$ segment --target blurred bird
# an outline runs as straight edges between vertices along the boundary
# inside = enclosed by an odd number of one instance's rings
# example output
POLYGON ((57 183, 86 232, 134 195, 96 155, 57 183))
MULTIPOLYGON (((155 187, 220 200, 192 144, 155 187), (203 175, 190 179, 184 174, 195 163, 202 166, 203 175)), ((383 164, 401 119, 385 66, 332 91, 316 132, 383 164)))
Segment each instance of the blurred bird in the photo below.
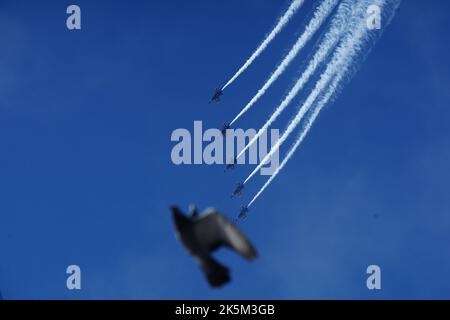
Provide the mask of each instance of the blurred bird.
POLYGON ((206 209, 203 213, 199 215, 195 207, 191 206, 189 216, 184 215, 178 207, 172 205, 171 209, 174 222, 176 229, 177 236, 190 255, 194 257, 199 264, 209 283, 213 287, 219 287, 230 281, 229 269, 218 262, 212 257, 211 253, 221 247, 224 246, 235 251, 247 259, 251 260, 255 259, 257 255, 256 251, 250 242, 240 230, 226 217, 213 208, 206 209))

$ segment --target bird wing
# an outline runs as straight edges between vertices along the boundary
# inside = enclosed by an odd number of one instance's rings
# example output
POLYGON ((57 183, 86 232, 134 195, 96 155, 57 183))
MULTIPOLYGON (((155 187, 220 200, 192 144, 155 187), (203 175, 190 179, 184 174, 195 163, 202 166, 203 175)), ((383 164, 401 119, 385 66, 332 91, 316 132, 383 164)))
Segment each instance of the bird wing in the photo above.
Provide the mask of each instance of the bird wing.
POLYGON ((217 210, 207 209, 204 214, 195 221, 194 227, 194 231, 199 242, 211 251, 215 250, 222 245, 224 245, 235 251, 244 257, 250 260, 256 258, 257 254, 256 251, 250 242, 242 232, 238 229, 236 225, 223 215, 215 211, 217 210))

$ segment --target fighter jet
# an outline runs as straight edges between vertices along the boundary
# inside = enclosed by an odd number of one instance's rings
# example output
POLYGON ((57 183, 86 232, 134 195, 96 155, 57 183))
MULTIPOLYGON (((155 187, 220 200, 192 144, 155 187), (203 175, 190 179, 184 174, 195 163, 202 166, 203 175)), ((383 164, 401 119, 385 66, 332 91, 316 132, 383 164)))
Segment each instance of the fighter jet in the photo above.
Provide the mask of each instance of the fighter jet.
POLYGON ((236 166, 237 160, 235 157, 232 163, 227 163, 226 168, 225 166, 224 172, 228 171, 229 170, 234 169, 235 164, 236 166))
POLYGON ((243 205, 241 208, 241 210, 238 216, 238 219, 243 219, 247 217, 247 214, 249 210, 247 205, 243 205))
POLYGON ((225 136, 227 132, 227 130, 231 128, 230 125, 231 124, 225 123, 224 124, 221 131, 222 135, 225 136))
POLYGON ((240 184, 239 182, 236 188, 231 196, 232 197, 237 196, 241 196, 242 194, 242 190, 244 189, 244 185, 241 181, 240 184))
POLYGON ((255 259, 257 255, 256 251, 250 242, 234 223, 230 221, 216 210, 212 208, 206 209, 200 216, 194 208, 189 216, 184 215, 177 206, 173 206, 171 209, 173 219, 176 229, 176 233, 178 238, 190 255, 192 255, 199 264, 207 280, 212 287, 219 287, 230 281, 229 270, 226 266, 222 265, 213 258, 211 253, 223 246, 233 250, 245 258, 251 260, 255 259))
POLYGON ((212 97, 209 103, 212 104, 210 103, 214 102, 218 103, 220 100, 220 98, 223 94, 223 90, 220 88, 216 88, 212 97))

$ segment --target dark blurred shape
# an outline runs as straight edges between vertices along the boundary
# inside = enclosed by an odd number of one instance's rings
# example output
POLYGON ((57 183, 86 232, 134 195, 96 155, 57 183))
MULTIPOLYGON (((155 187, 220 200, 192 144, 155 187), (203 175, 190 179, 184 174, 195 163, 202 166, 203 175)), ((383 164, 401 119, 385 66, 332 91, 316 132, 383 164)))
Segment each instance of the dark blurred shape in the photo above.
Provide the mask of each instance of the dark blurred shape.
POLYGON ((240 212, 238 216, 238 219, 243 219, 247 218, 247 214, 249 210, 247 205, 243 205, 241 208, 240 212))
POLYGON ((242 194, 242 192, 244 188, 244 184, 241 182, 239 183, 238 183, 236 188, 231 196, 232 197, 237 196, 241 196, 242 194))
POLYGON ((216 102, 217 104, 220 100, 220 98, 223 94, 223 90, 220 88, 216 88, 211 99, 209 103, 216 102))
POLYGON ((228 163, 227 162, 226 167, 224 171, 225 172, 229 170, 234 169, 235 165, 237 164, 237 160, 235 157, 232 163, 228 163))
POLYGON ((230 124, 226 123, 225 122, 221 130, 222 135, 225 136, 227 132, 228 129, 232 129, 231 128, 230 124))
POLYGON ((173 219, 176 229, 177 236, 190 255, 194 257, 199 264, 209 283, 212 287, 219 287, 230 281, 229 269, 218 262, 212 257, 211 253, 223 246, 233 250, 249 260, 255 259, 257 255, 256 251, 250 242, 234 223, 215 209, 211 208, 205 210, 202 214, 198 215, 195 210, 191 210, 193 214, 189 216, 184 215, 178 207, 174 206, 171 209, 173 219))

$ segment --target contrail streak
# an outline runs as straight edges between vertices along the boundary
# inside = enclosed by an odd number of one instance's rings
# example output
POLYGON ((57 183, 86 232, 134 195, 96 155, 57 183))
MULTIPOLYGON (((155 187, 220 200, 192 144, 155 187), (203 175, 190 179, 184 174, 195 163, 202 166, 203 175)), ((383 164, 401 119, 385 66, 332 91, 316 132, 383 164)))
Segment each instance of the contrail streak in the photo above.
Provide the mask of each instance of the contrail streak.
MULTIPOLYGON (((250 207, 271 183, 283 168, 303 142, 304 139, 309 132, 316 119, 323 107, 327 105, 331 99, 335 97, 339 90, 345 77, 347 76, 351 76, 351 72, 352 60, 349 60, 346 66, 342 70, 338 71, 332 82, 329 86, 326 92, 322 97, 316 106, 313 112, 308 119, 301 132, 298 138, 278 168, 266 182, 249 203, 246 207, 250 207)), ((383 7, 385 19, 385 26, 389 25, 393 17, 401 2, 401 0, 394 0, 391 2, 385 2, 384 0, 379 4, 380 0, 376 2, 383 7)), ((372 47, 373 46, 369 46, 368 50, 364 53, 367 55, 372 47)), ((372 37, 373 42, 369 45, 373 45, 376 39, 372 37)), ((359 46, 362 48, 364 44, 363 43, 359 46)), ((369 38, 364 41, 368 43, 369 38)), ((355 52, 356 55, 359 52, 355 52)))
MULTIPOLYGON (((319 81, 316 83, 315 87, 281 137, 271 149, 269 152, 255 169, 247 178, 244 182, 244 184, 248 182, 279 148, 297 126, 318 97, 330 82, 332 78, 338 70, 346 66, 348 67, 353 61, 355 55, 359 50, 364 42, 364 36, 366 36, 368 30, 363 18, 365 13, 363 9, 357 16, 361 15, 355 25, 351 24, 345 37, 334 53, 332 60, 320 77, 319 81)), ((366 0, 365 3, 366 3, 373 0, 366 0)), ((381 2, 385 0, 377 0, 381 2)))
POLYGON ((269 44, 275 37, 284 27, 289 21, 296 12, 303 4, 305 0, 294 0, 284 14, 279 20, 277 24, 274 28, 264 40, 261 44, 234 75, 221 89, 224 90, 241 75, 266 48, 269 44))
MULTIPOLYGON (((259 131, 239 153, 236 159, 241 157, 260 137, 279 116, 302 89, 319 66, 325 59, 336 45, 345 29, 349 23, 350 18, 352 14, 352 8, 355 4, 355 0, 344 0, 339 6, 336 14, 333 18, 329 30, 325 33, 323 41, 320 44, 315 54, 309 63, 307 67, 288 94, 259 131)), ((362 5, 359 3, 358 8, 362 11, 362 5)))
POLYGON ((336 76, 324 97, 320 101, 317 106, 314 110, 312 115, 309 118, 307 123, 304 128, 299 137, 291 148, 288 153, 279 166, 266 182, 249 203, 248 206, 249 208, 256 200, 265 190, 271 183, 287 163, 301 144, 307 134, 322 108, 326 105, 335 92, 343 75, 339 76, 336 76))
POLYGON ((307 43, 316 32, 331 13, 340 0, 324 0, 316 10, 314 15, 302 34, 292 48, 269 78, 250 101, 230 123, 231 126, 256 103, 265 93, 272 84, 276 81, 307 43))

